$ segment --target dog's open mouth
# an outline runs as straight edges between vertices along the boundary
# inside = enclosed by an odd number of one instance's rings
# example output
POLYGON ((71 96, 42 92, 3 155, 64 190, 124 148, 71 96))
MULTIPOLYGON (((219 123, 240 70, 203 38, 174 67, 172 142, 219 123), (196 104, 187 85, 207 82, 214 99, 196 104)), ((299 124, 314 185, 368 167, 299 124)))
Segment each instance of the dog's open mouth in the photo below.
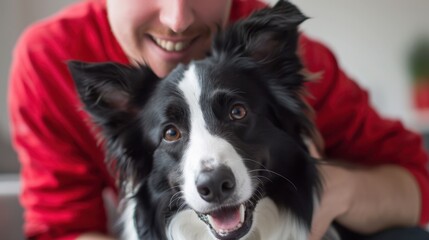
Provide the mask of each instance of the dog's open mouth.
POLYGON ((214 211, 206 213, 197 213, 201 220, 207 224, 216 238, 223 240, 232 239, 238 239, 242 237, 248 233, 252 225, 252 221, 253 209, 248 207, 244 204, 239 204, 241 205, 235 206, 222 207, 214 211))

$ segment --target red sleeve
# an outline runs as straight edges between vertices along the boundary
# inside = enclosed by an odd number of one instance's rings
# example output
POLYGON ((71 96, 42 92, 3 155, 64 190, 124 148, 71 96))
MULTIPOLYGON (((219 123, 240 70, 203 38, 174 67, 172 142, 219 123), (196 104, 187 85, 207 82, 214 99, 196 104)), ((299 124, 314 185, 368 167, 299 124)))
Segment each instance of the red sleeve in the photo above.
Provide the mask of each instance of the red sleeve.
POLYGON ((234 22, 248 16, 258 9, 261 9, 267 6, 267 4, 260 0, 233 0, 231 9, 230 18, 229 17, 230 22, 234 22))
POLYGON ((330 158, 337 158, 361 164, 371 165, 384 164, 397 164, 407 169, 414 176, 420 187, 422 205, 420 222, 422 225, 428 223, 429 217, 429 188, 428 157, 424 149, 421 136, 405 129, 400 122, 382 118, 370 105, 367 92, 361 88, 340 69, 333 54, 324 46, 307 38, 306 36, 301 36, 300 43, 304 62, 310 73, 321 73, 321 79, 308 83, 308 88, 311 95, 308 100, 316 112, 316 123, 325 141, 325 154, 330 158))
POLYGON ((14 51, 10 78, 9 99, 9 107, 13 144, 18 154, 21 165, 22 192, 20 198, 22 204, 25 210, 24 216, 25 222, 24 230, 27 237, 33 239, 73 239, 82 232, 91 231, 106 232, 106 216, 103 203, 102 194, 103 189, 108 185, 107 172, 103 167, 103 154, 86 121, 86 116, 80 111, 75 91, 64 60, 73 46, 49 33, 56 30, 56 26, 32 26, 21 38, 14 51))

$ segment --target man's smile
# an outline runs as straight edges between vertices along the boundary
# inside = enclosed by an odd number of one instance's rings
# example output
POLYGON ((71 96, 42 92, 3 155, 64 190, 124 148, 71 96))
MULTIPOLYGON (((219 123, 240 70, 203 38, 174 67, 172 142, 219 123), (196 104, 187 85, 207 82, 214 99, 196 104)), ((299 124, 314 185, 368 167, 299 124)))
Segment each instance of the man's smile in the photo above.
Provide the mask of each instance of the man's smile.
POLYGON ((192 39, 190 40, 172 41, 154 37, 152 37, 153 41, 160 47, 165 50, 169 52, 176 52, 181 51, 185 49, 191 45, 192 39))

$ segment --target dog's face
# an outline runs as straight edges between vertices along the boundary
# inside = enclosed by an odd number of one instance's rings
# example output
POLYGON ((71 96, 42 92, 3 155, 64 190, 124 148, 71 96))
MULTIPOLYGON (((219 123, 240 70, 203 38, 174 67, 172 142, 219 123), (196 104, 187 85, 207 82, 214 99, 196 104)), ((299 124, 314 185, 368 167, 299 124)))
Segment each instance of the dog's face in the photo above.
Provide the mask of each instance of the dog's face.
MULTIPOLYGON (((305 18, 293 5, 281 1, 275 8, 260 11, 248 19, 234 25, 215 39, 211 54, 206 59, 179 66, 162 81, 146 67, 128 67, 112 63, 94 64, 71 62, 69 66, 86 109, 101 127, 110 154, 118 160, 117 164, 123 182, 131 183, 135 188, 137 204, 136 220, 141 236, 148 236, 151 227, 161 229, 176 212, 184 208, 192 208, 208 226, 217 239, 238 239, 249 233, 252 226, 254 208, 260 199, 268 196, 279 205, 291 209, 306 225, 310 224, 313 202, 309 201, 314 193, 315 178, 311 178, 315 173, 314 166, 308 162, 309 157, 301 136, 311 133, 311 125, 305 114, 306 108, 300 97, 303 80, 300 61, 296 55, 298 34, 297 27, 305 18)), ((160 229, 157 236, 166 237, 160 229)))

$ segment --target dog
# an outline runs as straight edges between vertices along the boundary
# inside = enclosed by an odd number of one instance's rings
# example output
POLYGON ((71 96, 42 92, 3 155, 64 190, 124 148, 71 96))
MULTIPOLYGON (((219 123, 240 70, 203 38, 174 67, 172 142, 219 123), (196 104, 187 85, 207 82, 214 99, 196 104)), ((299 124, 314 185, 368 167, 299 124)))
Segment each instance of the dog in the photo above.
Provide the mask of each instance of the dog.
POLYGON ((321 192, 321 178, 316 166, 316 160, 311 157, 305 140, 313 139, 317 132, 308 114, 311 110, 303 100, 305 76, 298 52, 298 27, 306 18, 297 7, 286 1, 279 1, 274 7, 263 9, 219 32, 213 41, 211 50, 206 58, 177 66, 167 77, 160 79, 146 66, 126 66, 115 63, 89 63, 70 61, 68 65, 82 103, 96 125, 100 127, 109 158, 114 159, 123 193, 122 238, 127 240, 148 239, 190 240, 213 239, 228 240, 248 239, 278 240, 289 239, 299 240, 308 238, 313 214, 321 192))

